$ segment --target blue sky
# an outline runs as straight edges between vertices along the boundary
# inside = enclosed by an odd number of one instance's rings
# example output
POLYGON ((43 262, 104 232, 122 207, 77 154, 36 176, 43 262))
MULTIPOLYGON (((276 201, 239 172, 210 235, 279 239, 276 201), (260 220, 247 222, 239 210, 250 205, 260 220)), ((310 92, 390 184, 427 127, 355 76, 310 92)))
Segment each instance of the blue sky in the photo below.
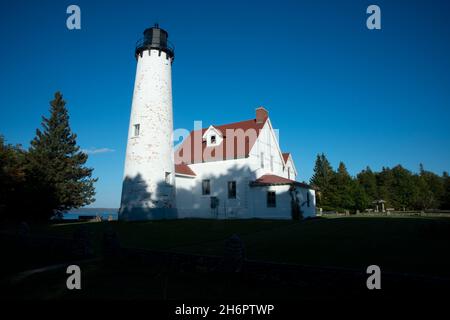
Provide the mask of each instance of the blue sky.
POLYGON ((48 114, 48 103, 57 89, 63 92, 71 117, 71 127, 78 135, 78 142, 84 149, 109 151, 91 154, 88 162, 99 179, 97 186, 97 202, 91 206, 119 207, 127 133, 136 64, 133 54, 135 42, 141 37, 143 30, 157 22, 167 30, 176 48, 176 57, 173 67, 174 127, 192 129, 194 120, 202 120, 205 126, 254 118, 254 108, 262 104, 269 110, 272 123, 279 129, 282 150, 292 152, 299 172, 299 180, 309 180, 317 153, 324 152, 335 167, 342 159, 352 175, 369 165, 376 170, 399 163, 414 171, 423 163, 426 169, 439 173, 450 168, 450 24, 448 18, 450 6, 446 1, 223 1, 1 1, 0 14, 0 36, 2 40, 0 66, 0 131, 10 143, 20 143, 27 147, 40 123, 41 116, 48 114), (382 17, 382 29, 374 31, 366 29, 366 7, 371 4, 380 5, 382 17), (81 7, 81 30, 70 31, 66 27, 66 9, 71 3, 81 7))

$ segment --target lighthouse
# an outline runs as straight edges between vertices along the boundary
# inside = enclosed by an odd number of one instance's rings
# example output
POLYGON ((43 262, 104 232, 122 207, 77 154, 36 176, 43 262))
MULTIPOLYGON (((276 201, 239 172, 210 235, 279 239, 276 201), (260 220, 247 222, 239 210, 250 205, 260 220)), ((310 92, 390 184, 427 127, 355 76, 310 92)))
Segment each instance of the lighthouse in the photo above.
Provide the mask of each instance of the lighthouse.
POLYGON ((168 33, 157 25, 145 30, 143 38, 136 43, 135 54, 137 64, 128 135, 120 210, 119 211, 119 220, 144 220, 176 218, 174 154, 173 149, 173 119, 171 69, 174 58, 174 50, 168 40, 168 33))

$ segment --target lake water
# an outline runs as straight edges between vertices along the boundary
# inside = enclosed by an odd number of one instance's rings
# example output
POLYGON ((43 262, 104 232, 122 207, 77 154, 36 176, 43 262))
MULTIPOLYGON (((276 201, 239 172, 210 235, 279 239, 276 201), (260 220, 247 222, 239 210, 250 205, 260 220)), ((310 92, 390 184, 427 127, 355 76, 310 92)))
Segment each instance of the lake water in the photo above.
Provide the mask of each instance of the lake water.
POLYGON ((113 220, 117 220, 118 218, 118 209, 104 208, 81 208, 83 209, 78 209, 72 210, 64 214, 63 217, 64 220, 70 220, 82 218, 84 216, 94 216, 94 217, 98 216, 102 217, 103 220, 108 220, 109 216, 112 216, 113 220))

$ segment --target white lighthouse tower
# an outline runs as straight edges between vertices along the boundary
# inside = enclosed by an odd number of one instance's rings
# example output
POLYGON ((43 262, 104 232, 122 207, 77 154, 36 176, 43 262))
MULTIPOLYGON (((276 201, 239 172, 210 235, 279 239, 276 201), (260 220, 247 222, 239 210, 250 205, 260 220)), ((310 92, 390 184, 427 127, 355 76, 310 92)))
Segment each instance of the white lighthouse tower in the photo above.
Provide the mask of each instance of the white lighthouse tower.
POLYGON ((138 42, 135 52, 137 66, 128 135, 121 203, 119 214, 119 220, 141 220, 175 218, 177 214, 175 206, 175 181, 173 143, 172 137, 173 126, 171 67, 174 57, 174 51, 168 40, 168 33, 156 25, 145 30, 143 39, 138 42))

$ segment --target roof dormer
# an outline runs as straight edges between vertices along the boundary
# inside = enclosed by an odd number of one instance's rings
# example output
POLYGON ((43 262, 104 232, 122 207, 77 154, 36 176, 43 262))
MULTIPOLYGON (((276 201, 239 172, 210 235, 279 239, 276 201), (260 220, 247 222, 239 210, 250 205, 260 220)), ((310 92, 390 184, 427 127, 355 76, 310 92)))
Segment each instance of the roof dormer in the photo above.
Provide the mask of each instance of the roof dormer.
POLYGON ((203 136, 203 140, 207 142, 206 143, 207 147, 213 147, 217 146, 221 144, 223 140, 223 135, 220 130, 219 130, 211 125, 204 133, 203 136))

